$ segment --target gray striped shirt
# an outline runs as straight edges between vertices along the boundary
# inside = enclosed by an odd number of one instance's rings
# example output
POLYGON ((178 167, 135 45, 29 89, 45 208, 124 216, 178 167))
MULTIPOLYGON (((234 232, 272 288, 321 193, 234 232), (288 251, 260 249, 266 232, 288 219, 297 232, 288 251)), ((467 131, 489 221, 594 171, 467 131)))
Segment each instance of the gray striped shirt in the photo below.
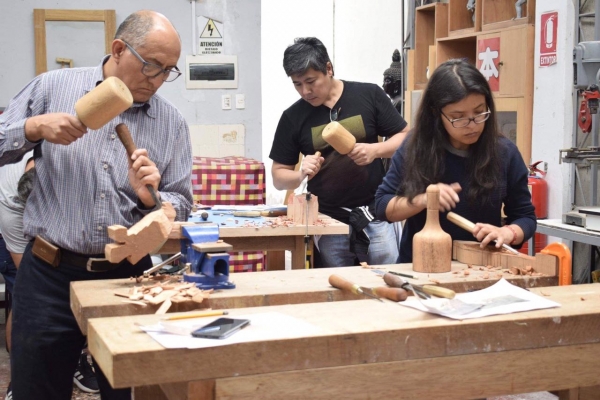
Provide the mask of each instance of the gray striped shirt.
POLYGON ((27 118, 36 115, 63 112, 75 115, 74 103, 103 80, 102 65, 108 57, 96 68, 61 69, 39 75, 13 98, 0 118, 0 165, 14 162, 29 150, 35 147, 37 178, 33 191, 27 202, 24 218, 24 232, 30 239, 39 234, 60 247, 83 254, 103 254, 105 244, 112 242, 107 233, 107 227, 116 224, 130 227, 150 211, 143 209, 128 180, 128 159, 124 148, 116 135, 115 128, 119 123, 126 123, 137 147, 147 149, 150 159, 155 163, 161 175, 159 190, 163 201, 171 202, 177 213, 177 220, 185 221, 189 214, 192 202, 191 180, 192 158, 189 131, 186 121, 178 110, 162 97, 156 94, 145 104, 137 104, 98 130, 89 130, 82 138, 67 146, 47 142, 31 143, 25 139, 24 125, 27 118))

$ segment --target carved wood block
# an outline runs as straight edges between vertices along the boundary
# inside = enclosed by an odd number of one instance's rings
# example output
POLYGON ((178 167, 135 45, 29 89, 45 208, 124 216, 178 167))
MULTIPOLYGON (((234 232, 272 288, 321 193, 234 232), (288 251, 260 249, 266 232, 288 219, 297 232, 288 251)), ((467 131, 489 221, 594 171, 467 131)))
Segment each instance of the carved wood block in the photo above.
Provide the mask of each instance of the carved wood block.
POLYGON ((164 243, 167 239, 171 231, 175 216, 175 211, 172 205, 165 201, 161 210, 154 211, 150 213, 137 223, 128 229, 119 225, 115 225, 108 227, 108 236, 116 242, 105 245, 105 256, 112 263, 119 263, 125 258, 134 265, 145 256, 158 250, 164 243))
POLYGON ((306 194, 297 195, 291 194, 289 198, 287 209, 287 217, 293 220, 296 225, 315 225, 318 218, 318 197, 312 194, 307 206, 306 194))
POLYGON ((486 266, 490 265, 494 267, 525 269, 529 266, 533 267, 534 272, 542 273, 549 276, 556 276, 558 271, 558 258, 552 255, 548 255, 539 253, 533 257, 522 254, 517 256, 491 246, 481 249, 479 242, 463 241, 453 241, 453 259, 466 264, 486 266))

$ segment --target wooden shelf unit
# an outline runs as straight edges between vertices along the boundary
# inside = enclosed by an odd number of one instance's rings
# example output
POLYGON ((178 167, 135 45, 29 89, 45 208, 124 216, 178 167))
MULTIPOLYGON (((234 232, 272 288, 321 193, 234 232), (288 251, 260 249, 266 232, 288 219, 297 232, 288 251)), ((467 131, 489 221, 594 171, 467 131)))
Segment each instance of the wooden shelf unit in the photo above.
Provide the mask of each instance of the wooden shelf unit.
POLYGON ((481 14, 482 9, 481 4, 482 0, 476 0, 474 13, 467 9, 468 0, 453 0, 449 2, 448 24, 449 26, 449 36, 459 36, 470 33, 481 31, 481 14))
MULTIPOLYGON (((413 96, 413 92, 425 90, 427 83, 427 67, 433 73, 432 65, 436 67, 450 59, 463 58, 483 70, 482 62, 479 58, 489 47, 492 52, 498 51, 494 67, 498 72, 498 77, 490 77, 490 85, 505 120, 503 130, 517 145, 525 161, 529 163, 531 154, 531 130, 533 106, 534 41, 535 37, 535 0, 528 0, 522 7, 523 18, 513 19, 516 15, 515 0, 476 0, 475 23, 471 20, 472 14, 466 7, 468 0, 449 0, 447 4, 436 3, 417 8, 415 18, 415 51, 408 54, 413 56, 408 65, 410 78, 405 96, 408 108, 414 113, 419 104, 415 101, 420 97, 420 93, 413 96)), ((407 120, 410 124, 411 115, 406 115, 407 120)))
POLYGON ((482 30, 485 31, 507 28, 513 26, 531 24, 535 24, 535 0, 529 0, 521 6, 522 12, 522 17, 518 19, 516 17, 516 13, 515 0, 483 0, 482 11, 482 30))
POLYGON ((434 3, 417 8, 415 11, 415 75, 415 88, 422 88, 426 85, 427 81, 426 71, 429 65, 432 70, 437 64, 434 62, 430 64, 429 55, 431 46, 435 46, 436 39, 448 36, 448 5, 443 3, 434 3))

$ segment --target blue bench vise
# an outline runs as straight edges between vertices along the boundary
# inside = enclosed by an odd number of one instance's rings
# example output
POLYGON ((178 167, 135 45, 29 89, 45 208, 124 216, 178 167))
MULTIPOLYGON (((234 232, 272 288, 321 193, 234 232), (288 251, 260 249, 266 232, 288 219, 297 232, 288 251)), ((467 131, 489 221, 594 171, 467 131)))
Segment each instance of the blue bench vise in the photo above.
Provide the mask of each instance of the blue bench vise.
POLYGON ((235 288, 235 284, 229 281, 229 253, 233 249, 232 245, 222 242, 218 242, 219 238, 219 225, 211 223, 204 223, 196 225, 182 226, 181 231, 182 235, 181 246, 182 262, 191 266, 183 275, 183 280, 187 282, 191 282, 195 283, 197 287, 203 290, 212 289, 231 289, 235 288))

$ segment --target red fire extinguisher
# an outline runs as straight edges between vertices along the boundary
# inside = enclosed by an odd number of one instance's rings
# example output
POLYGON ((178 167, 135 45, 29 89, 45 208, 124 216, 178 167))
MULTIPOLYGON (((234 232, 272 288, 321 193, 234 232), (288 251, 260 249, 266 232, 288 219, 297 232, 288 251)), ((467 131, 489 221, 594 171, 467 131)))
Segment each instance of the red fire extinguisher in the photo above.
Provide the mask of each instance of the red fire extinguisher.
POLYGON ((539 169, 536 167, 543 161, 538 161, 529 166, 529 171, 528 184, 532 198, 532 202, 535 208, 535 214, 538 219, 548 218, 548 187, 546 179, 545 181, 546 172, 539 169))
MULTIPOLYGON (((546 172, 539 169, 536 167, 543 161, 539 161, 529 166, 528 186, 532 197, 532 202, 535 208, 535 214, 538 219, 548 218, 548 188, 547 181, 544 179, 546 172)), ((538 253, 547 246, 547 236, 539 233, 535 233, 535 253, 538 253)), ((518 251, 524 254, 528 254, 528 242, 526 241, 518 251)))

